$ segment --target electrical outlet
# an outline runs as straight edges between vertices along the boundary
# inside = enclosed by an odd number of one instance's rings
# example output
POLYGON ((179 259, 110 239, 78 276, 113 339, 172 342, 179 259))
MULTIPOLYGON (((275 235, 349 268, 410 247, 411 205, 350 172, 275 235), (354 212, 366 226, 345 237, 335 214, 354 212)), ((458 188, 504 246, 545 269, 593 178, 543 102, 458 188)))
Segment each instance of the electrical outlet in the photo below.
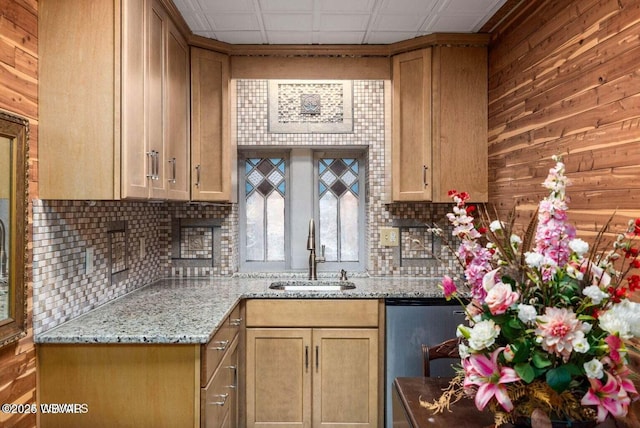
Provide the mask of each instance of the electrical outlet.
POLYGON ((139 259, 141 260, 145 258, 146 256, 146 242, 145 237, 141 237, 139 241, 139 259))
POLYGON ((85 248, 85 274, 87 275, 91 274, 94 270, 94 249, 90 247, 85 248))
POLYGON ((400 235, 399 228, 393 227, 381 227, 380 230, 380 244, 383 246, 398 246, 399 244, 400 235))

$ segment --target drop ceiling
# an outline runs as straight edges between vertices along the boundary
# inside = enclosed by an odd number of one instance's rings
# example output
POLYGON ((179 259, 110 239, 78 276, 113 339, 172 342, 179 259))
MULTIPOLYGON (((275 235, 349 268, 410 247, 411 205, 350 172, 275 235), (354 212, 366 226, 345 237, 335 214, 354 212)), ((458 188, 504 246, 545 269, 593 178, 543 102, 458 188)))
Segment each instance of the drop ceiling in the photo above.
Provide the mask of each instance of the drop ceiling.
POLYGON ((388 44, 428 34, 449 32, 462 33, 476 33, 496 13, 506 0, 174 0, 175 4, 193 33, 200 36, 232 44, 388 44))

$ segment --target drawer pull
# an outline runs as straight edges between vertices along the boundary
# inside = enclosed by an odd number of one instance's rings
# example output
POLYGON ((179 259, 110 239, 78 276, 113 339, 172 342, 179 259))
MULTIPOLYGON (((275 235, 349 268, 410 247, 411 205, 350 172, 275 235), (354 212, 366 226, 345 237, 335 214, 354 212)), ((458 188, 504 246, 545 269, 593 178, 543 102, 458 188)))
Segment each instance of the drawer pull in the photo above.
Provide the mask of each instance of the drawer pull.
POLYGON ((227 400, 229 396, 229 393, 226 393, 222 394, 216 394, 212 396, 214 397, 222 399, 219 401, 217 401, 209 402, 210 405, 223 406, 225 405, 227 400))
POLYGON ((212 346, 211 345, 210 349, 215 350, 221 351, 225 351, 227 348, 229 344, 229 340, 223 340, 221 341, 216 341, 212 342, 212 345, 214 344, 218 346, 212 346))
POLYGON ((236 388, 238 383, 237 380, 237 366, 233 365, 229 366, 226 366, 225 368, 233 371, 233 383, 234 384, 226 386, 229 388, 236 388))
POLYGON ((239 318, 235 319, 230 319, 230 325, 233 326, 240 326, 242 322, 243 319, 242 318, 239 318))

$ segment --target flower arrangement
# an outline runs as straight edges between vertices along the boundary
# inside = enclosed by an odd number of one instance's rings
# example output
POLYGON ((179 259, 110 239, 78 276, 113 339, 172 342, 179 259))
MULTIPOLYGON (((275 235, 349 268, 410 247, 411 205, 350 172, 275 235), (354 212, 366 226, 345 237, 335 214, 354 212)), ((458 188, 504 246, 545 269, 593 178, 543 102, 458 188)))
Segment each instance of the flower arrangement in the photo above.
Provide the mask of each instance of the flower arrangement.
POLYGON ((462 366, 439 400, 421 405, 435 411, 443 411, 465 395, 473 397, 478 410, 488 408, 494 413, 496 426, 542 413, 554 419, 574 421, 604 421, 609 414, 618 417, 626 415, 630 402, 639 396, 631 380, 625 339, 640 337, 640 304, 629 300, 630 294, 640 289, 640 256, 636 241, 640 235, 640 218, 630 222, 627 231, 618 234, 609 251, 600 250, 613 216, 597 235, 592 246, 577 237, 575 228, 567 222, 567 199, 565 193, 568 180, 560 157, 554 157, 555 165, 542 185, 550 192, 539 204, 538 211, 522 236, 513 233, 514 216, 507 222, 492 219, 487 209, 467 204, 469 194, 455 191, 448 192, 455 205, 447 216, 460 243, 454 252, 462 267, 470 303, 463 302, 454 277, 444 276, 441 286, 447 299, 456 298, 465 308, 468 324, 457 327, 462 366))

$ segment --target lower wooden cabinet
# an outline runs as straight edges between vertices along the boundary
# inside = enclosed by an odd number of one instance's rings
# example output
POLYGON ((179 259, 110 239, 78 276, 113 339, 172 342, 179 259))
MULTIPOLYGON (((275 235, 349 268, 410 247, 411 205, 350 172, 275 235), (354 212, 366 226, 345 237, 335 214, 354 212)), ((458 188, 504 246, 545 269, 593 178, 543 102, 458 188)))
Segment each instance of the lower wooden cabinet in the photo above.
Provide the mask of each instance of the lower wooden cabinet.
POLYGON ((38 344, 36 349, 38 365, 38 400, 40 404, 79 404, 78 413, 38 413, 39 427, 82 428, 140 427, 167 428, 185 427, 200 428, 236 428, 238 421, 238 369, 242 321, 238 305, 226 319, 207 344, 146 344, 142 343, 86 344, 38 344))
POLYGON ((378 427, 380 390, 379 335, 377 312, 377 300, 363 305, 364 301, 354 301, 354 308, 363 312, 350 311, 348 301, 309 300, 303 301, 247 301, 246 354, 246 424, 248 428, 259 427, 350 427, 378 427), (292 328, 259 326, 265 323, 280 323, 273 320, 266 320, 261 311, 266 308, 270 314, 275 308, 284 320, 300 306, 305 307, 305 313, 299 313, 292 328), (334 327, 335 321, 331 315, 338 312, 344 317, 345 328, 334 327), (340 307, 352 315, 345 315, 345 311, 330 312, 325 310, 333 305, 340 307), (319 327, 299 327, 300 324, 314 324, 319 327), (330 328, 321 327, 330 323, 330 328))

